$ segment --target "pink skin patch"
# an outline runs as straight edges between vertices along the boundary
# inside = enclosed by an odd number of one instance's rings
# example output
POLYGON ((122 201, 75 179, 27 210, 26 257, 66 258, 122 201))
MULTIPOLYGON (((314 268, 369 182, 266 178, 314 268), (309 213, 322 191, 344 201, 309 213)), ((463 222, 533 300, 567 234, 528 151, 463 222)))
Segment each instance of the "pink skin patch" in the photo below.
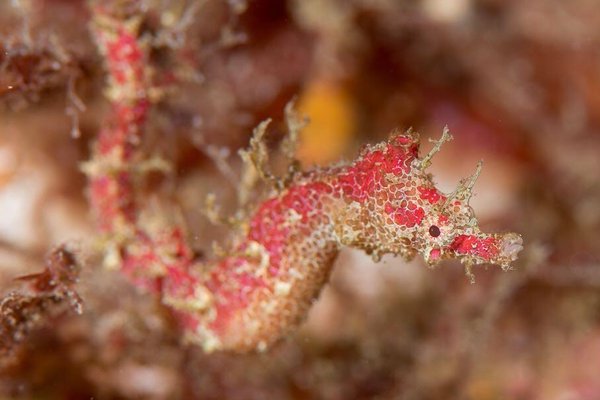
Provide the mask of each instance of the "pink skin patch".
POLYGON ((445 200, 445 196, 442 195, 437 189, 423 186, 420 186, 416 189, 418 189, 420 196, 420 198, 427 201, 431 204, 435 204, 439 202, 441 200, 445 200))
MULTIPOLYGON (((407 149, 397 145, 387 144, 384 150, 376 150, 365 154, 356 162, 351 166, 347 167, 337 178, 337 183, 342 189, 345 195, 356 201, 361 203, 368 199, 378 189, 384 184, 383 179, 386 174, 391 174, 399 176, 405 174, 409 174, 411 162, 417 157, 418 147, 414 144, 407 149)), ((404 143, 403 139, 401 144, 409 144, 409 142, 404 143)))
POLYGON ((459 254, 472 255, 484 259, 492 259, 499 255, 499 251, 495 237, 487 237, 481 238, 471 235, 458 235, 449 247, 449 248, 459 254))
POLYGON ((430 251, 429 258, 430 260, 434 262, 440 259, 441 254, 441 250, 439 249, 433 249, 430 251))
POLYGON ((422 207, 418 207, 414 202, 409 202, 407 208, 395 208, 389 204, 386 204, 385 209, 386 213, 391 216, 395 223, 401 227, 412 228, 421 223, 425 216, 425 212, 422 207))

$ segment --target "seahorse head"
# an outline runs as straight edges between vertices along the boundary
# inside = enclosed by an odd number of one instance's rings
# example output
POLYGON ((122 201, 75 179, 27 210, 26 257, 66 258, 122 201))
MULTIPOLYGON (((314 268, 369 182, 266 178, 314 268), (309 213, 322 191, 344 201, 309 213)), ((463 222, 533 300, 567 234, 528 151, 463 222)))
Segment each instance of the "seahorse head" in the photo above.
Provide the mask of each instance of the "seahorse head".
POLYGON ((336 225, 336 233, 342 244, 361 248, 378 259, 382 254, 389 253, 399 254, 409 259, 419 253, 429 265, 434 265, 444 259, 458 259, 467 266, 485 263, 497 264, 507 269, 522 248, 522 238, 516 233, 485 233, 480 230, 477 219, 469 203, 475 181, 481 170, 480 162, 474 175, 461 181, 456 190, 448 194, 442 192, 435 187, 431 174, 426 172, 432 157, 444 143, 452 138, 445 128, 442 138, 435 142, 434 148, 425 156, 419 157, 419 136, 415 132, 393 133, 387 142, 365 147, 356 161, 344 169, 336 180, 347 204, 336 225))

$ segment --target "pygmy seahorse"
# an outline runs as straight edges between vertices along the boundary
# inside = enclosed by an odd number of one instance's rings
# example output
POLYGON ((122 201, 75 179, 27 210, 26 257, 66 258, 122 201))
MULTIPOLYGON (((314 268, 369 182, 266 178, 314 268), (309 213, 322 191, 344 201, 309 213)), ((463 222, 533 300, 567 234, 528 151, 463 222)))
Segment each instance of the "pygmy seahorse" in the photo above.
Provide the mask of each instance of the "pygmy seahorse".
POLYGON ((469 269, 474 264, 489 263, 508 268, 522 248, 522 238, 516 233, 482 233, 469 202, 473 186, 481 168, 480 163, 474 175, 461 181, 454 192, 446 195, 437 189, 426 171, 432 157, 451 136, 445 129, 442 137, 427 155, 419 158, 419 136, 416 132, 394 133, 386 142, 364 147, 356 160, 350 164, 298 173, 287 187, 273 192, 270 198, 259 204, 225 257, 184 271, 172 269, 163 277, 162 292, 164 301, 174 307, 190 340, 199 344, 207 351, 222 350, 261 350, 283 336, 304 319, 311 304, 327 281, 335 258, 342 247, 347 246, 363 250, 377 259, 388 253, 399 255, 410 261, 418 252, 430 266, 446 259, 458 259, 469 269))
MULTIPOLYGON (((136 285, 156 294, 175 311, 188 338, 208 351, 227 349, 239 351, 265 348, 301 322, 329 276, 334 259, 343 245, 362 249, 377 259, 389 252, 411 260, 418 252, 430 266, 450 257, 460 259, 468 269, 478 263, 493 263, 508 268, 522 247, 521 237, 515 233, 489 234, 481 232, 469 201, 481 164, 473 176, 462 181, 453 193, 445 194, 436 189, 427 170, 433 156, 450 137, 447 130, 426 156, 419 157, 419 137, 415 132, 393 133, 387 142, 365 147, 354 163, 302 172, 293 167, 285 180, 279 180, 259 167, 268 156, 259 136, 265 131, 258 129, 246 156, 266 180, 277 184, 272 193, 249 214, 222 258, 198 263, 179 226, 166 229, 155 221, 149 226, 143 226, 136 182, 153 163, 140 163, 139 143, 143 142, 146 118, 162 92, 154 83, 155 71, 150 62, 150 41, 143 39, 143 19, 136 7, 90 1, 94 36, 108 72, 106 92, 112 110, 101 130, 91 160, 82 166, 89 177, 90 204, 97 217, 99 230, 103 235, 106 265, 118 268, 136 285)), ((298 128, 290 126, 290 143, 285 154, 291 159, 298 128)))

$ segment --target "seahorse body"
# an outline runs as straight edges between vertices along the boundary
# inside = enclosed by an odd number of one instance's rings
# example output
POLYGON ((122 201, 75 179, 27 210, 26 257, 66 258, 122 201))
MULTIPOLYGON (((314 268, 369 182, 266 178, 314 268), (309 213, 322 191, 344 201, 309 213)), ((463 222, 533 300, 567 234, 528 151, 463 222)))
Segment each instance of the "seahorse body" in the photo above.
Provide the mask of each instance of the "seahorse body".
POLYGON ((342 245, 362 249, 377 258, 386 253, 397 254, 409 259, 419 252, 429 264, 437 264, 441 259, 458 258, 468 266, 480 263, 494 263, 508 268, 521 248, 521 239, 516 233, 488 234, 480 232, 474 214, 468 203, 471 186, 463 186, 449 197, 436 189, 425 170, 430 158, 419 159, 419 139, 417 133, 409 132, 404 134, 396 133, 386 142, 364 148, 357 160, 352 164, 329 169, 318 169, 298 176, 294 184, 260 204, 250 220, 247 229, 236 241, 234 251, 224 258, 189 272, 175 271, 164 278, 163 294, 166 302, 174 306, 184 323, 190 339, 200 344, 208 351, 227 349, 239 351, 265 348, 303 320, 312 302, 328 279, 333 263, 342 245))

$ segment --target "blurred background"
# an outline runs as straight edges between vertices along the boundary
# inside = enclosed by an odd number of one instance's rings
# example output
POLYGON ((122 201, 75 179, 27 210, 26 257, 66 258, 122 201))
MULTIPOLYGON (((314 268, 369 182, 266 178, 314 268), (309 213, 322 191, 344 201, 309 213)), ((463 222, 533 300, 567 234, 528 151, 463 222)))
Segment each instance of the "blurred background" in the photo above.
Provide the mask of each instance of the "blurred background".
MULTIPOLYGON (((312 123, 303 131, 298 156, 306 167, 354 158, 360 145, 384 140, 392 129, 413 127, 422 134, 424 151, 447 124, 455 138, 435 157, 432 170, 441 189, 450 192, 461 178, 472 173, 479 158, 485 160, 472 203, 484 231, 516 231, 523 235, 525 247, 513 271, 503 272, 496 265, 476 268, 476 284, 470 284, 459 264, 451 261, 429 270, 419 258, 410 263, 389 256, 377 264, 360 252, 344 250, 336 262, 335 273, 300 330, 264 354, 205 354, 196 347, 182 344, 173 324, 155 298, 133 288, 117 273, 103 269, 93 251, 81 250, 84 266, 76 289, 83 301, 83 315, 66 310, 54 313, 25 339, 0 376, 1 396, 23 399, 188 399, 600 399, 600 73, 600 3, 593 0, 288 0, 171 1, 145 0, 144 23, 157 40, 152 61, 174 84, 152 114, 144 150, 168 159, 176 168, 169 174, 152 176, 140 187, 153 210, 176 209, 186 223, 194 250, 209 255, 212 243, 228 233, 211 225, 198 209, 207 192, 215 192, 224 209, 233 212, 240 165, 236 152, 247 145, 254 126, 267 117, 274 118, 268 141, 275 148, 285 133, 283 106, 296 95, 298 111, 309 116, 312 123)), ((79 248, 95 234, 86 196, 86 179, 80 170, 106 113, 102 63, 88 29, 89 13, 83 0, 14 0, 0 2, 0 287, 5 294, 16 286, 13 278, 41 270, 45 253, 61 242, 79 248)))

